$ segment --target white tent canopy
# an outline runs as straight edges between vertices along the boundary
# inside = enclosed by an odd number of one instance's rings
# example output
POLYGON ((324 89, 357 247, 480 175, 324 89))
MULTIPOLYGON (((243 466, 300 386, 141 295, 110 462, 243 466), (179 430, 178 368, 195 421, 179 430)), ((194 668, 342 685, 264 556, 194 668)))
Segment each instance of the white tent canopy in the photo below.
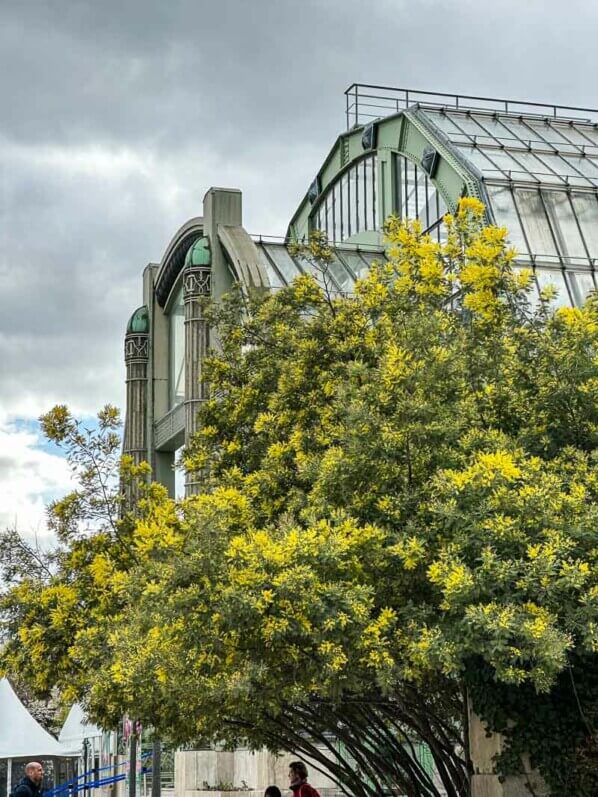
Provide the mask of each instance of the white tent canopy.
POLYGON ((102 731, 98 727, 87 720, 82 708, 79 704, 74 704, 71 709, 61 730, 59 736, 59 741, 65 749, 77 755, 81 750, 84 739, 92 739, 102 736, 102 731))
POLYGON ((3 677, 0 681, 0 759, 21 758, 35 759, 39 758, 72 756, 71 752, 43 728, 31 715, 16 695, 7 679, 3 677))

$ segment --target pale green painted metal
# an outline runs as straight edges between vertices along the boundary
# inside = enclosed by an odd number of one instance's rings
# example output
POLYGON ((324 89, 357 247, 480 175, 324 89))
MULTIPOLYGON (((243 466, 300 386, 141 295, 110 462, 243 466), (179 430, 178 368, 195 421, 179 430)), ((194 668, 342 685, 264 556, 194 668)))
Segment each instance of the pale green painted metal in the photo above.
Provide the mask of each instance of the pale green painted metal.
MULTIPOLYGON (((378 219, 385 219, 394 211, 393 200, 395 193, 394 178, 391 166, 393 154, 404 156, 420 166, 424 149, 431 145, 439 152, 440 159, 436 174, 432 180, 450 209, 455 209, 459 198, 464 195, 475 196, 485 201, 485 195, 480 181, 472 169, 456 155, 450 144, 434 126, 420 117, 415 109, 387 117, 377 122, 377 144, 375 150, 378 162, 377 184, 378 219)), ((327 190, 346 170, 372 151, 364 151, 361 142, 364 126, 359 126, 340 136, 335 143, 318 173, 322 197, 327 190)), ((290 222, 287 234, 289 239, 301 239, 309 234, 309 219, 318 203, 311 204, 306 195, 290 222)), ((351 237, 348 241, 355 244, 380 242, 380 236, 366 231, 351 237)))

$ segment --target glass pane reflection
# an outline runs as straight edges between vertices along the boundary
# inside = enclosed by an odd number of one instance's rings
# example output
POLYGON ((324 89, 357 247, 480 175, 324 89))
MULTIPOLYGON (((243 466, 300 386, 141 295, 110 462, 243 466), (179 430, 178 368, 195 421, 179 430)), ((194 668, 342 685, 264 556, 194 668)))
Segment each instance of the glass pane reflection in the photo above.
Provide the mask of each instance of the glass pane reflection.
POLYGON ((556 293, 550 302, 550 306, 554 308, 566 306, 570 306, 570 302, 564 276, 562 272, 558 270, 551 270, 538 268, 535 272, 536 281, 541 292, 550 286, 556 289, 556 293))
POLYGON ((527 246, 516 210, 511 190, 509 186, 503 186, 489 185, 488 191, 496 219, 498 225, 506 227, 509 233, 509 239, 513 246, 517 249, 518 253, 526 257, 528 256, 527 246))
POLYGON ((570 284, 571 290, 576 306, 582 306, 590 293, 595 290, 594 280, 591 272, 567 272, 567 276, 570 284))
POLYGON ((516 189, 515 196, 532 255, 539 255, 558 256, 550 229, 539 190, 516 189))
POLYGON ((184 401, 185 393, 185 345, 183 291, 182 286, 177 293, 169 314, 169 345, 170 351, 169 362, 170 368, 169 381, 170 408, 184 401))
POLYGON ((591 258, 598 258, 598 199, 594 194, 582 193, 572 193, 572 202, 578 220, 591 258))
POLYGON ((566 257, 586 257, 586 253, 567 193, 562 191, 544 191, 543 196, 554 233, 556 237, 561 254, 566 257))

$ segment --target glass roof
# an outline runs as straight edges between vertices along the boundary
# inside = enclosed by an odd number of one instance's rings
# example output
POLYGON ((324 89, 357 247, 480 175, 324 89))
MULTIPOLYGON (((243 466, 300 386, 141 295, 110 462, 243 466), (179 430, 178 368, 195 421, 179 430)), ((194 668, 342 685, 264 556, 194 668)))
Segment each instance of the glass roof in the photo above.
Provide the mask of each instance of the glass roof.
MULTIPOLYGON (((555 305, 580 305, 591 291, 597 289, 596 266, 598 259, 598 114, 596 110, 492 98, 460 96, 373 85, 354 84, 347 89, 347 128, 406 111, 427 122, 470 169, 472 177, 480 183, 480 194, 488 204, 496 223, 508 229, 511 243, 517 251, 516 268, 532 268, 537 301, 541 292, 550 285, 556 291, 550 302, 555 305)), ((406 214, 415 218, 418 209, 408 206, 406 214)))
POLYGON ((290 255, 286 243, 274 242, 255 241, 262 265, 265 270, 272 288, 278 289, 287 285, 297 276, 304 273, 310 273, 333 294, 345 294, 353 292, 356 279, 363 277, 368 271, 373 260, 384 258, 384 251, 382 247, 353 248, 337 247, 333 249, 334 258, 325 271, 320 270, 304 258, 290 255))
MULTIPOLYGON (((344 295, 352 293, 356 279, 365 276, 373 261, 385 258, 384 250, 380 248, 366 251, 364 249, 334 248, 335 256, 325 275, 302 258, 290 256, 286 244, 256 241, 256 246, 263 266, 273 289, 279 289, 286 286, 295 277, 303 273, 313 273, 320 284, 325 285, 332 295, 344 295)), ((552 263, 545 257, 546 265, 535 265, 534 272, 535 301, 539 301, 539 292, 551 285, 556 291, 550 303, 555 306, 579 306, 584 302, 590 292, 596 289, 593 272, 586 267, 571 262, 565 267, 560 266, 558 256, 554 255, 552 263)), ((542 226, 538 224, 538 230, 542 232, 542 226)), ((598 224, 595 231, 598 236, 598 224)))
POLYGON ((559 302, 578 303, 594 283, 594 266, 598 256, 598 125, 586 120, 571 120, 476 110, 460 110, 453 108, 421 108, 420 112, 445 134, 454 150, 475 167, 483 183, 496 223, 508 229, 512 245, 517 249, 519 261, 536 267, 536 277, 539 288, 549 277, 558 289, 559 302))
POLYGON ((443 132, 458 151, 475 165, 485 178, 561 186, 598 187, 598 126, 590 122, 520 117, 497 113, 462 111, 451 109, 421 109, 425 116, 443 132))

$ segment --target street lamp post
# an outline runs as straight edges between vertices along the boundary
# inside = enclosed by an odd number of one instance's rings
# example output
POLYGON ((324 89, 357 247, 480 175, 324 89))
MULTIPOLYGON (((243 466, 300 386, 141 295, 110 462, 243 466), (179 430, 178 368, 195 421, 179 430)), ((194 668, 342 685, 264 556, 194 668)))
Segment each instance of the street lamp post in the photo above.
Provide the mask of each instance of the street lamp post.
POLYGON ((88 768, 88 762, 89 742, 88 738, 84 738, 82 745, 83 759, 83 789, 85 797, 89 797, 88 780, 87 776, 88 768))

